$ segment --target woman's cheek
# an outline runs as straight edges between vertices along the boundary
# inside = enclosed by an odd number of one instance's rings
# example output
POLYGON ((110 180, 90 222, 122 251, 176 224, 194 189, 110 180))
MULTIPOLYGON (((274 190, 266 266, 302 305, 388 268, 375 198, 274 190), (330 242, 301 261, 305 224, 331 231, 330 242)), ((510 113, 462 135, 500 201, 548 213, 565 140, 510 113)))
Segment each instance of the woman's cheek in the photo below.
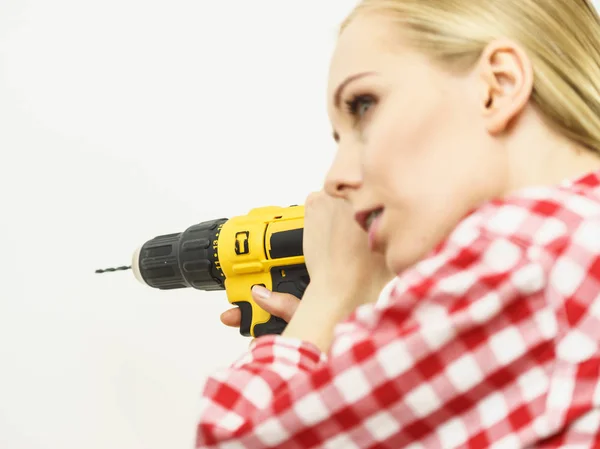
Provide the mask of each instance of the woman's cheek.
POLYGON ((394 132, 383 123, 374 122, 363 129, 363 148, 362 163, 365 176, 373 180, 380 182, 388 179, 392 173, 392 168, 397 164, 397 160, 402 156, 397 152, 400 146, 394 137, 394 132))

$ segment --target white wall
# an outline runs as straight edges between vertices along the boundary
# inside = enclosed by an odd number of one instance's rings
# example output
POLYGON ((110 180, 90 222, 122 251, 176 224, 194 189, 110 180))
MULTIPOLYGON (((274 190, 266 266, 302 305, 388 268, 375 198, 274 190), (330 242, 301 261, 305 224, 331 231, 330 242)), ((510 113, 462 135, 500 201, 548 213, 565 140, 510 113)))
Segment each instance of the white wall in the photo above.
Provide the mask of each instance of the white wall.
POLYGON ((219 314, 229 307, 224 294, 185 290, 164 292, 139 285, 129 273, 94 275, 95 268, 129 263, 132 249, 158 234, 179 231, 198 221, 241 214, 256 206, 300 204, 308 192, 318 188, 334 151, 324 106, 327 69, 337 24, 356 1, 291 1, 109 0, 98 2, 75 0, 0 0, 0 283, 0 447, 15 449, 183 449, 193 445, 196 400, 205 375, 237 358, 249 342, 219 322, 219 314))
POLYGON ((96 268, 127 264, 135 247, 158 234, 180 231, 199 221, 248 213, 252 207, 301 203, 310 191, 318 189, 334 151, 325 109, 325 85, 337 25, 355 1, 307 1, 109 0, 98 2, 75 0, 0 0, 0 315, 0 448, 15 449, 180 449, 192 446, 195 429, 195 407, 205 374, 236 359, 249 341, 220 323, 218 315, 229 307, 224 292, 179 291, 165 292, 142 286, 128 273, 94 275, 96 268))

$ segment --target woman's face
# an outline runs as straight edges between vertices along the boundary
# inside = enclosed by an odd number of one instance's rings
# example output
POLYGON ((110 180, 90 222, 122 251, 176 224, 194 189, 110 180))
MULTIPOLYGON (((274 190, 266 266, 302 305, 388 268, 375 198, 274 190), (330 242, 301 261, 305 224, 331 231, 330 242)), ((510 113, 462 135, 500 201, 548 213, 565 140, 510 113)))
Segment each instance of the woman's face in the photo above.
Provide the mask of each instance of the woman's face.
POLYGON ((484 113, 485 94, 475 72, 459 75, 449 74, 402 45, 396 25, 379 15, 366 15, 355 18, 341 34, 331 63, 328 93, 328 109, 338 147, 337 154, 326 180, 326 193, 350 200, 359 221, 365 224, 373 250, 385 253, 388 268, 398 273, 419 260, 437 245, 463 217, 481 202, 502 193, 505 185, 506 157, 487 130, 484 113), (369 214, 377 210, 380 215, 369 214))

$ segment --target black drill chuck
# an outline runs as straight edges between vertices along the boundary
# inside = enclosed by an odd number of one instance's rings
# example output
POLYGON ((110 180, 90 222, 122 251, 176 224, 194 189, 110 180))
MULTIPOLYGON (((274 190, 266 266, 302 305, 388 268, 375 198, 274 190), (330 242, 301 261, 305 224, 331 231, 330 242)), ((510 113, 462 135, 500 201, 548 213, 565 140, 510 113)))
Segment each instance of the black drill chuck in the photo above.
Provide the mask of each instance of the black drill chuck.
POLYGON ((196 289, 208 291, 224 290, 225 276, 220 268, 216 244, 220 228, 228 219, 218 219, 200 223, 192 226, 183 232, 158 236, 147 242, 134 253, 132 264, 132 269, 138 280, 152 287, 164 290, 192 287, 196 289))

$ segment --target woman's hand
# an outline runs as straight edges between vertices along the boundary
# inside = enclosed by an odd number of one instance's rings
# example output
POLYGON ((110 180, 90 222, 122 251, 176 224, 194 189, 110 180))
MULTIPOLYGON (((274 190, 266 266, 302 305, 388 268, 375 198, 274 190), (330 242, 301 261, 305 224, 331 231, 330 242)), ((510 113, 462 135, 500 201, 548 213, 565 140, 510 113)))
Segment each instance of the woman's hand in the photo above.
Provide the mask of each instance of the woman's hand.
POLYGON ((311 279, 302 299, 282 335, 313 343, 326 353, 331 345, 334 327, 346 318, 360 305, 377 301, 382 289, 395 275, 386 267, 384 255, 374 253, 369 249, 367 235, 354 219, 354 213, 349 204, 340 199, 333 198, 322 192, 310 194, 305 204, 304 237, 304 254, 306 266, 311 279))
POLYGON ((334 198, 321 191, 309 195, 305 204, 304 239, 304 253, 306 266, 311 279, 311 285, 323 292, 335 292, 335 296, 345 298, 355 306, 376 301, 383 287, 393 278, 393 273, 386 267, 385 258, 382 254, 372 252, 369 247, 367 234, 356 221, 350 204, 342 199, 334 198))

